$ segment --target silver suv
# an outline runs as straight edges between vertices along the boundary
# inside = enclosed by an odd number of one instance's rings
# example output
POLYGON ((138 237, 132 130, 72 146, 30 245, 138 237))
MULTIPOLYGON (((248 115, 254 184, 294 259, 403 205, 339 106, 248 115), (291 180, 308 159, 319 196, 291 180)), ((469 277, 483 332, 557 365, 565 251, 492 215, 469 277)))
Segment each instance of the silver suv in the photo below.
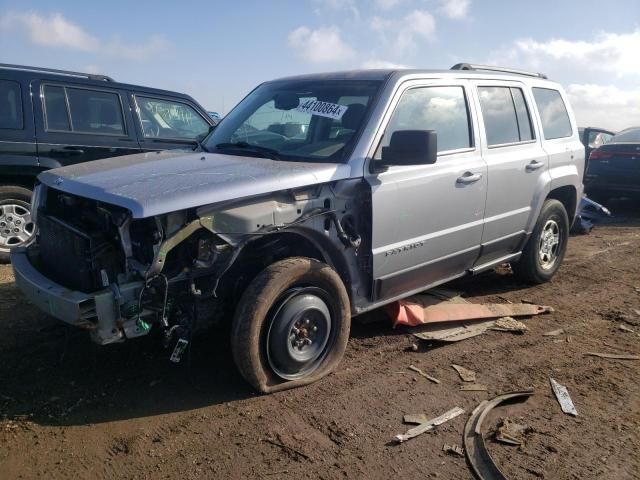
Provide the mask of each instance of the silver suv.
POLYGON ((450 280, 510 262, 517 277, 533 283, 547 282, 558 270, 566 250, 569 230, 582 190, 584 149, 564 91, 543 75, 485 66, 460 64, 447 71, 370 70, 291 77, 261 84, 236 106, 195 151, 154 152, 90 162, 43 172, 33 196, 33 213, 39 231, 36 244, 11 253, 17 283, 27 297, 48 314, 89 330, 94 341, 104 345, 162 330, 174 361, 179 361, 195 332, 216 323, 230 324, 232 349, 239 372, 257 391, 270 392, 313 382, 332 371, 339 363, 348 341, 351 317, 450 280))

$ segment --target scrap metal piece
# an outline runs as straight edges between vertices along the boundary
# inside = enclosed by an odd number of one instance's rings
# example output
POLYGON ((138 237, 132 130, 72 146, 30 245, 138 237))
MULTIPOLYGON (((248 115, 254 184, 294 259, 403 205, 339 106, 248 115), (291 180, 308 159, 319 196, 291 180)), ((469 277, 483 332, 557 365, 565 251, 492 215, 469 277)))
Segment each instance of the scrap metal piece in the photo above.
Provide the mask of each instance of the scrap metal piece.
POLYGON ((433 429, 437 426, 442 424, 464 413, 463 409, 459 407, 455 407, 442 415, 419 425, 409 430, 404 434, 395 435, 394 439, 396 442, 401 443, 406 441, 433 429))
POLYGON ((472 391, 476 392, 481 391, 486 391, 488 390, 487 386, 480 384, 465 384, 460 386, 460 391, 472 391))
POLYGON ((567 388, 556 381, 550 377, 550 382, 554 393, 560 405, 562 410, 565 414, 569 414, 573 416, 577 416, 578 414, 576 409, 572 401, 567 388))
POLYGON ((591 352, 587 352, 583 354, 586 356, 593 356, 607 359, 630 360, 640 360, 640 355, 621 354, 605 353, 591 352))
POLYGON ((413 371, 434 383, 439 384, 440 382, 438 379, 427 374, 417 367, 413 365, 409 365, 408 369, 413 371))
POLYGON ((534 305, 528 304, 491 304, 451 303, 448 302, 429 306, 424 308, 424 323, 457 321, 466 320, 499 318, 512 316, 529 316, 553 312, 553 308, 549 306, 534 305))
POLYGON ((453 364, 452 363, 452 368, 454 368, 459 375, 462 380, 466 382, 475 382, 476 378, 476 376, 475 372, 464 367, 459 365, 453 364))
POLYGON ((526 432, 531 430, 530 427, 516 423, 508 418, 505 418, 497 430, 495 438, 499 442, 511 445, 519 446, 523 444, 524 440, 522 437, 526 432))
POLYGON ((429 421, 429 418, 424 414, 406 414, 403 418, 403 422, 409 424, 415 424, 419 425, 425 423, 429 421))
POLYGON ((454 326, 447 328, 442 328, 443 326, 439 324, 425 325, 420 327, 420 331, 412 333, 415 337, 425 341, 431 341, 456 342, 484 334, 490 327, 495 325, 495 320, 489 320, 478 322, 452 322, 454 326))
POLYGON ((528 327, 522 322, 515 319, 511 317, 504 317, 496 321, 494 326, 490 327, 490 330, 518 333, 520 334, 524 333, 528 331, 528 327))
POLYGON ((534 394, 534 390, 526 390, 528 391, 514 392, 498 396, 489 401, 486 400, 480 403, 474 410, 465 425, 463 439, 464 447, 467 459, 477 477, 481 480, 507 480, 493 460, 486 447, 481 429, 482 423, 488 412, 498 405, 506 401, 519 398, 526 398, 534 394))
POLYGON ((443 447, 443 451, 448 454, 457 456, 461 457, 464 457, 464 452, 462 448, 458 445, 452 445, 444 444, 443 447))

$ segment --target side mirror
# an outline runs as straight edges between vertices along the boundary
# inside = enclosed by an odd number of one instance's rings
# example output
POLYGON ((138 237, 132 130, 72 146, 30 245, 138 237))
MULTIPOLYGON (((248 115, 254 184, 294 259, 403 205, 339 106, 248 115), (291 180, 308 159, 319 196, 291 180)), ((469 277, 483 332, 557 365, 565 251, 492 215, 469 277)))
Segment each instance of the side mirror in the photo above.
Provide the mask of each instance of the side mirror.
POLYGON ((436 162, 437 156, 437 133, 433 130, 401 130, 393 133, 388 146, 382 148, 381 157, 381 162, 383 166, 396 165, 413 165, 432 164, 436 162))

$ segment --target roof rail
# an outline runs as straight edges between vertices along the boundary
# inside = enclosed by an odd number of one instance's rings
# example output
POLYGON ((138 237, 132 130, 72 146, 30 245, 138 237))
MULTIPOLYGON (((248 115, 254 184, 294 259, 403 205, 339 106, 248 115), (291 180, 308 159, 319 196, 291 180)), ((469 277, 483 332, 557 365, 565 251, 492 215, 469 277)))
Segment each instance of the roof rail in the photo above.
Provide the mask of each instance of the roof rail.
POLYGON ((525 71, 523 70, 507 68, 496 66, 475 64, 463 63, 459 63, 451 67, 451 70, 475 70, 488 71, 508 73, 545 79, 549 78, 545 74, 525 71))
POLYGON ((35 72, 50 73, 70 76, 110 82, 114 82, 113 78, 105 75, 98 74, 84 73, 66 70, 38 67, 9 64, 0 63, 0 68, 5 68, 14 70, 18 70, 35 72))

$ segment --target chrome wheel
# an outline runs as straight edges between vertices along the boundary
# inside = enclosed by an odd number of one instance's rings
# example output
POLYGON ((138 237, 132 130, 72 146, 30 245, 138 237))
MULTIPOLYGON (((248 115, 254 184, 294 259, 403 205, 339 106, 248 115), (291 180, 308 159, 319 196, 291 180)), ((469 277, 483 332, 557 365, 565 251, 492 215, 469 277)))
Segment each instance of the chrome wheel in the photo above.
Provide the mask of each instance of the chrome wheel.
POLYGON ((560 250, 560 243, 561 239, 560 228, 558 224, 555 220, 548 220, 544 226, 541 234, 538 252, 538 256, 541 268, 547 270, 553 268, 558 258, 558 254, 560 250))
POLYGON ((35 232, 35 226, 31 218, 31 214, 28 205, 24 205, 17 200, 9 200, 8 203, 0 204, 0 250, 8 251, 12 247, 26 244, 32 239, 35 232))
POLYGON ((326 355, 332 335, 332 314, 327 302, 327 294, 321 289, 313 287, 307 287, 289 290, 283 293, 273 309, 269 329, 267 334, 266 351, 268 361, 271 368, 279 377, 290 380, 306 376, 315 370, 322 362, 326 355))

